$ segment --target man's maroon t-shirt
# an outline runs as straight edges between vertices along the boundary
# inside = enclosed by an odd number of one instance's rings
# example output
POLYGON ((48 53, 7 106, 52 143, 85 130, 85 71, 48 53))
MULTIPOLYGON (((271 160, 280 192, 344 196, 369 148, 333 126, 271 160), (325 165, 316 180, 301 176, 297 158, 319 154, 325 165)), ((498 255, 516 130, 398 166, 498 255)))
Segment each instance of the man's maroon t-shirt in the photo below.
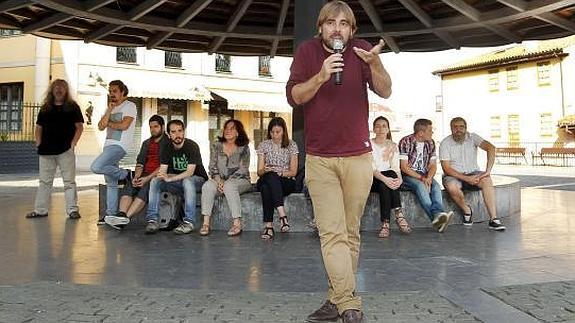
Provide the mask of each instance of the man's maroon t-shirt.
MULTIPOLYGON (((307 154, 324 157, 336 157, 357 156, 371 151, 368 120, 369 109, 367 87, 372 88, 371 71, 368 65, 354 53, 353 46, 370 51, 372 47, 367 41, 352 38, 348 43, 343 55, 342 85, 335 85, 333 77, 322 85, 314 97, 304 105, 305 147, 307 154)), ((331 54, 323 48, 321 39, 317 38, 303 42, 298 46, 290 69, 291 74, 286 86, 286 93, 288 101, 294 108, 298 107, 293 100, 291 93, 293 86, 307 81, 321 70, 323 62, 331 54)))
POLYGON ((145 163, 143 173, 148 174, 150 174, 154 172, 160 165, 160 144, 153 139, 149 140, 149 144, 145 163))

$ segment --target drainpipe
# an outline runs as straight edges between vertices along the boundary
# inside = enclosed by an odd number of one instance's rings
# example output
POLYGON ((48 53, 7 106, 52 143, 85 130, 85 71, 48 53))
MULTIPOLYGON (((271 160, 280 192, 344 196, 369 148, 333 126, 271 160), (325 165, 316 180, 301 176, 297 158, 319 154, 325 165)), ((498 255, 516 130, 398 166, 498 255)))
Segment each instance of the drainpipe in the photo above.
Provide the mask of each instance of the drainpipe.
POLYGON ((565 117, 566 114, 565 99, 564 83, 563 74, 562 61, 563 59, 558 56, 556 52, 554 55, 559 59, 560 77, 561 100, 561 105, 562 117, 565 117))
POLYGON ((35 37, 36 38, 35 59, 35 68, 34 97, 35 103, 41 103, 49 87, 51 75, 50 76, 51 65, 50 67, 51 44, 51 40, 49 39, 39 37, 35 37))

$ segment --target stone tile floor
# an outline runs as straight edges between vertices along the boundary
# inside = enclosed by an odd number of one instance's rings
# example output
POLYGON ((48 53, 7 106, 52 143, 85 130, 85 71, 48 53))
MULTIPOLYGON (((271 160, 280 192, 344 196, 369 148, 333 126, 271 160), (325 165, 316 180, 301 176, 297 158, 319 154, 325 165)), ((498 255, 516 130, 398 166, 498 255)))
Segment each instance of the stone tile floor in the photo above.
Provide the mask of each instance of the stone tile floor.
MULTIPOLYGON (((93 295, 105 310, 112 309, 120 295, 143 293, 153 295, 163 301, 175 292, 199 302, 205 295, 214 295, 213 301, 205 308, 217 312, 219 304, 232 300, 241 306, 242 314, 253 315, 264 322, 279 322, 274 315, 299 321, 322 302, 327 285, 317 237, 310 233, 280 235, 272 242, 261 241, 256 232, 244 234, 237 238, 229 238, 221 231, 202 239, 197 233, 181 237, 166 231, 154 236, 145 236, 140 225, 129 226, 123 233, 94 225, 97 215, 97 192, 88 188, 79 193, 82 220, 68 221, 62 213, 63 193, 53 193, 53 205, 48 218, 28 220, 23 215, 32 208, 35 188, 3 185, 0 177, 0 286, 0 322, 18 322, 37 317, 26 316, 20 320, 21 311, 33 312, 39 308, 59 316, 56 321, 99 321, 105 318, 71 315, 102 313, 76 311, 77 306, 70 306, 68 312, 59 309, 57 304, 81 302, 93 295), (247 306, 242 310, 250 296, 262 304, 264 309, 251 312, 247 306), (273 307, 285 299, 295 307, 273 307), (8 300, 19 298, 23 301, 15 305, 8 300), (38 297, 24 297, 20 295, 34 295, 38 297)), ((575 203, 575 193, 571 190, 524 188, 522 192, 522 215, 506 222, 508 230, 502 233, 489 231, 485 224, 476 224, 471 229, 452 225, 445 234, 438 234, 427 229, 418 229, 410 236, 402 236, 396 231, 384 242, 371 233, 363 235, 360 265, 357 277, 358 291, 364 298, 369 322, 465 322, 470 319, 486 322, 537 322, 543 318, 512 302, 485 292, 513 285, 554 283, 575 280, 575 221, 571 214, 575 203), (431 301, 439 302, 438 308, 450 308, 443 314, 418 317, 414 309, 410 318, 395 316, 393 308, 396 304, 410 309, 423 308, 431 301)), ((184 310, 175 318, 154 315, 146 321, 174 321, 202 322, 193 310, 184 310)), ((532 187, 557 184, 556 178, 540 178, 532 187)), ((128 318, 113 314, 104 319, 120 322, 128 318)), ((223 322, 227 319, 208 316, 209 321, 223 322)), ((40 321, 51 322, 51 317, 47 313, 40 321)))

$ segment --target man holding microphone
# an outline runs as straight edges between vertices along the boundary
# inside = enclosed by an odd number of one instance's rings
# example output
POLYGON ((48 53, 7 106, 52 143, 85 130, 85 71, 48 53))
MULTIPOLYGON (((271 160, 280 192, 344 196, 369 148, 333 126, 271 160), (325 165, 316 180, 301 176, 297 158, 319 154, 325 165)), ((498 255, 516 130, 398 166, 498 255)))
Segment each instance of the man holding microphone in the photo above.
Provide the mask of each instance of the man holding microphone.
POLYGON ((286 87, 286 95, 289 103, 295 107, 303 105, 305 125, 306 171, 306 182, 311 196, 320 237, 322 255, 329 280, 328 299, 322 307, 308 317, 308 321, 313 322, 334 320, 341 316, 344 322, 363 322, 361 300, 355 293, 355 273, 357 269, 360 245, 360 221, 372 182, 372 160, 368 124, 368 87, 381 97, 388 98, 391 93, 391 79, 378 56, 384 45, 383 39, 374 47, 365 41, 352 38, 357 28, 354 13, 344 1, 331 1, 324 5, 319 14, 317 25, 318 36, 301 44, 297 49, 290 70, 291 74, 286 87), (340 75, 332 78, 332 74, 340 75))

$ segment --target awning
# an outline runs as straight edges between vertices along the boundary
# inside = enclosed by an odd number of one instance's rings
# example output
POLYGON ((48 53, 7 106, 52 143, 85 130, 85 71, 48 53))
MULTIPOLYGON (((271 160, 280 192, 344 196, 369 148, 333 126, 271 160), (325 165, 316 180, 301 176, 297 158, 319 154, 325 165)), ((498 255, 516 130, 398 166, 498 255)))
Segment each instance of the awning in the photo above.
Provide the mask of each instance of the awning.
POLYGON ((90 73, 86 83, 102 82, 106 84, 112 80, 118 79, 123 81, 128 87, 130 97, 154 98, 184 100, 208 101, 212 99, 210 91, 206 89, 198 79, 184 74, 155 71, 146 71, 145 76, 141 70, 131 69, 93 68, 86 68, 86 74, 90 73))
POLYGON ((209 91, 202 86, 198 85, 190 85, 183 82, 178 83, 174 82, 154 82, 154 84, 145 85, 146 81, 131 87, 129 87, 129 96, 133 97, 154 98, 159 98, 181 100, 187 100, 208 101, 212 99, 209 91))
POLYGON ((228 109, 235 110, 240 110, 259 111, 270 112, 291 113, 293 108, 288 104, 284 92, 267 92, 243 90, 242 91, 236 90, 212 88, 207 88, 212 92, 228 101, 228 109))

